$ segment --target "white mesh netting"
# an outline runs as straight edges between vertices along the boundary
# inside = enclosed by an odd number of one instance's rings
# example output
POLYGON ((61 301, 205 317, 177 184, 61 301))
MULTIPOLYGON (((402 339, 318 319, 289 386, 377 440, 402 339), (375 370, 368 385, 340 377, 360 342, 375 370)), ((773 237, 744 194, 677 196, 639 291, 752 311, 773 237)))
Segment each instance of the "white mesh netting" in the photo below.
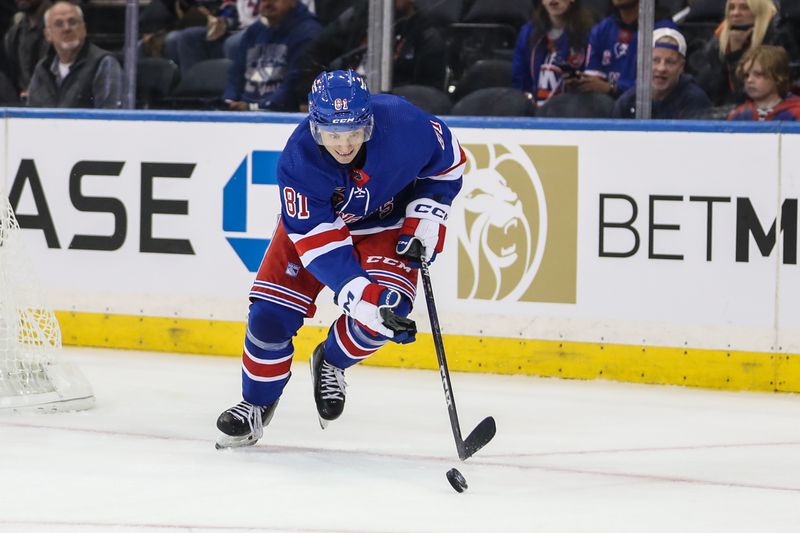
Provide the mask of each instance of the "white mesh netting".
POLYGON ((31 410, 54 411, 84 409, 90 407, 93 402, 91 388, 77 369, 60 360, 61 334, 58 322, 54 314, 46 304, 29 259, 25 253, 19 226, 7 198, 0 194, 0 410, 31 410))

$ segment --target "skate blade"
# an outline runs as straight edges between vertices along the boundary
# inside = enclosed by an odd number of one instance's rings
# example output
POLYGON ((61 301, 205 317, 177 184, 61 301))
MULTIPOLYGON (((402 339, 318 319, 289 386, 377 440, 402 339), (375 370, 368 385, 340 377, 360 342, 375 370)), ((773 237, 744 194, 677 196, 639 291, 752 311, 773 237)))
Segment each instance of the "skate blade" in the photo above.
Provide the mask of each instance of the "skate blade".
POLYGON ((326 429, 330 421, 325 419, 318 415, 318 418, 321 429, 326 429))
POLYGON ((236 437, 225 435, 219 437, 214 445, 217 450, 246 447, 254 445, 260 440, 251 434, 246 436, 236 437))

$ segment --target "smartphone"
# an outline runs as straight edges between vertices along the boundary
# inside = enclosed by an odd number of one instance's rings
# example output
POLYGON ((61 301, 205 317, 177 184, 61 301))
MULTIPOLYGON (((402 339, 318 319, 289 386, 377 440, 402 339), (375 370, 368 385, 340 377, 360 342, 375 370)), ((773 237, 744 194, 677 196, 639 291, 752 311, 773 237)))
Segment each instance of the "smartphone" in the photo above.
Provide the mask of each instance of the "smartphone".
POLYGON ((578 72, 576 68, 568 63, 565 62, 561 63, 557 63, 553 65, 558 68, 561 72, 563 78, 568 78, 577 76, 578 72))

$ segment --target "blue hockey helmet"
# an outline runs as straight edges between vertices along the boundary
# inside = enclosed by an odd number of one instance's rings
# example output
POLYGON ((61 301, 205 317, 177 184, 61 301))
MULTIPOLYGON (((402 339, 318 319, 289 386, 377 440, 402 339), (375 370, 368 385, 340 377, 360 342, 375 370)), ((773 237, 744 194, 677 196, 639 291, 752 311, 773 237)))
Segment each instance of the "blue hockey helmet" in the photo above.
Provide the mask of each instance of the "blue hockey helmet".
POLYGON ((364 128, 364 142, 369 140, 372 133, 374 122, 369 93, 365 79, 359 74, 352 70, 338 70, 319 74, 313 82, 311 91, 308 97, 311 134, 318 144, 323 144, 320 131, 339 132, 347 132, 364 128))

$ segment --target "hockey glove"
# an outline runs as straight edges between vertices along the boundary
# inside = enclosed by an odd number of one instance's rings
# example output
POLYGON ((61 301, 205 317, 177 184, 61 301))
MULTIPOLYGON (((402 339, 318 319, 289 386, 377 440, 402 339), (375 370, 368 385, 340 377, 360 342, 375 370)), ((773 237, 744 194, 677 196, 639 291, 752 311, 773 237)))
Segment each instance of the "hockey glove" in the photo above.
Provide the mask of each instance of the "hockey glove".
POLYGON ((374 332, 389 338, 394 342, 402 344, 415 342, 416 326, 413 320, 395 313, 395 309, 400 305, 402 297, 397 291, 369 281, 367 278, 355 278, 346 284, 339 292, 336 298, 337 303, 345 313, 365 327, 374 332))
POLYGON ((446 230, 445 223, 450 207, 428 199, 419 199, 410 203, 406 210, 406 217, 402 226, 396 249, 398 254, 405 257, 413 269, 421 267, 420 258, 428 263, 432 263, 437 254, 443 250, 446 230), (418 258, 409 253, 412 249, 412 244, 416 239, 422 246, 422 255, 418 258))

